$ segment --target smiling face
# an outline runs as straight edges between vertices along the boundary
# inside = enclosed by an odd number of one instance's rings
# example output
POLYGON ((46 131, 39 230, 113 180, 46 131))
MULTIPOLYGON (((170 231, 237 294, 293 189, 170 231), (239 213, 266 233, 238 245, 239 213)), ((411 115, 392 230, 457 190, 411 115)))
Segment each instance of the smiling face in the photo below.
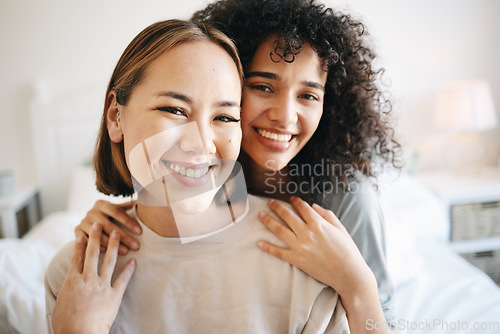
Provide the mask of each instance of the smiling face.
POLYGON ((115 107, 120 113, 120 120, 116 122, 115 108, 111 107, 108 113, 108 132, 113 142, 120 142, 123 134, 124 148, 127 164, 135 180, 144 188, 156 184, 153 188, 160 191, 152 195, 167 197, 165 204, 180 203, 178 209, 187 214, 194 214, 207 208, 225 179, 239 153, 241 137, 240 114, 241 82, 235 63, 226 51, 212 42, 204 41, 196 41, 179 45, 164 53, 149 65, 143 78, 134 88, 126 105, 115 107))
POLYGON ((276 49, 274 43, 276 38, 271 37, 264 41, 258 48, 247 70, 242 103, 242 127, 243 135, 242 148, 259 166, 269 170, 279 170, 285 167, 300 151, 309 140, 317 128, 323 111, 324 88, 328 74, 322 69, 321 60, 309 44, 305 44, 301 52, 295 56, 295 60, 289 64, 283 60, 275 64, 269 55, 276 49))

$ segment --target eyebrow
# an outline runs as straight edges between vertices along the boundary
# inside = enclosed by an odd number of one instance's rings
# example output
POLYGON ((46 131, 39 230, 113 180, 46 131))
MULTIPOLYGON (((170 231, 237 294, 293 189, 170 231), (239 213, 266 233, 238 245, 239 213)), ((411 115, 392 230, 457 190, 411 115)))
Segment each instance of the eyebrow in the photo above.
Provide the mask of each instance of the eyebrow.
POLYGON ((316 82, 312 81, 302 81, 301 84, 305 86, 318 89, 324 92, 325 91, 325 87, 322 85, 316 82))
MULTIPOLYGON (((160 92, 159 92, 155 95, 157 98, 162 97, 169 97, 191 104, 193 103, 193 99, 181 93, 170 91, 162 91, 160 92)), ((214 104, 218 107, 240 107, 240 103, 239 102, 231 101, 221 101, 214 104)))
POLYGON ((254 72, 250 72, 245 74, 246 79, 247 78, 254 77, 265 77, 263 78, 278 80, 279 78, 279 76, 277 74, 269 72, 255 71, 254 72))
MULTIPOLYGON (((245 77, 247 78, 256 77, 261 77, 274 80, 278 80, 281 78, 276 74, 271 72, 255 71, 253 72, 246 73, 245 77)), ((322 85, 316 82, 312 81, 306 81, 308 80, 300 82, 300 84, 304 86, 318 89, 324 92, 326 88, 322 85)))
POLYGON ((240 107, 240 103, 239 103, 232 101, 224 101, 217 103, 217 106, 220 107, 240 107))
POLYGON ((183 94, 171 91, 161 91, 156 94, 157 99, 159 97, 169 97, 180 100, 187 103, 192 103, 192 99, 189 97, 183 94))

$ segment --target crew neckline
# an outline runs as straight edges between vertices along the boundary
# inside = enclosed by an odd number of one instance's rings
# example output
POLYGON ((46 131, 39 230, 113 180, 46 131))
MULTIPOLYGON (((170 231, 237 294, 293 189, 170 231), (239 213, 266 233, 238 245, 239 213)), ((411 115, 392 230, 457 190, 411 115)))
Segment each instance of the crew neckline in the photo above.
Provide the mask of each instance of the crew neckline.
POLYGON ((137 215, 136 206, 127 212, 131 217, 137 220, 142 229, 142 234, 136 237, 140 243, 141 249, 145 248, 154 251, 176 256, 197 257, 210 255, 217 251, 231 248, 230 245, 237 243, 249 233, 256 225, 249 215, 253 195, 248 195, 244 212, 233 222, 216 231, 196 236, 179 238, 180 237, 164 237, 159 235, 142 222, 137 215))

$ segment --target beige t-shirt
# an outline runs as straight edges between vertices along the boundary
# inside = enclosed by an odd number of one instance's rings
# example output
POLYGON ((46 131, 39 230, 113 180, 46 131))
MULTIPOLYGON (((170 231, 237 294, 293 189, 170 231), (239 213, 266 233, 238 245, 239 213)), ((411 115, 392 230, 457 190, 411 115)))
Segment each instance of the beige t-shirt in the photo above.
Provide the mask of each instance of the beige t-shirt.
MULTIPOLYGON (((144 232, 138 238, 141 245, 140 250, 118 258, 115 274, 119 272, 129 258, 134 257, 137 262, 137 268, 128 286, 116 319, 110 333, 299 333, 349 333, 346 315, 337 293, 331 288, 319 282, 293 266, 265 253, 256 246, 257 241, 266 240, 278 245, 285 245, 267 229, 257 218, 258 212, 262 210, 269 212, 265 199, 249 195, 249 212, 234 225, 214 235, 184 244, 176 238, 166 238, 159 236, 140 222, 144 232)), ((50 264, 45 277, 47 314, 49 320, 56 301, 53 290, 62 284, 71 258, 73 242, 61 249, 50 264)), ((129 213, 136 219, 135 209, 129 213)))

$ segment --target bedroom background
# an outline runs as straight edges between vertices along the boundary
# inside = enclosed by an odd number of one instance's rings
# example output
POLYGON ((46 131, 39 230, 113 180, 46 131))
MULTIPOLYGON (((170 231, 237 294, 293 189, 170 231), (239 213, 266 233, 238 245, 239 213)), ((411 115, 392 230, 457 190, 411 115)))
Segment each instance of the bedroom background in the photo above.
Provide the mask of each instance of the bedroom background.
MULTIPOLYGON (((378 64, 386 69, 383 80, 393 102, 397 134, 406 151, 409 172, 393 183, 381 184, 381 202, 386 218, 387 255, 389 267, 395 283, 395 300, 399 332, 458 332, 449 327, 459 324, 480 325, 478 330, 469 333, 500 333, 500 220, 500 128, 491 116, 485 130, 478 133, 487 150, 488 176, 481 178, 473 175, 452 179, 449 173, 439 174, 444 165, 443 151, 453 134, 434 123, 435 105, 441 87, 447 82, 480 79, 489 81, 496 119, 500 119, 500 0, 433 0, 410 1, 388 0, 322 0, 327 5, 350 13, 364 22, 378 54, 378 64), (451 204, 459 208, 457 224, 462 224, 461 236, 475 234, 471 241, 450 243, 451 204), (415 331, 433 320, 433 331, 415 331), (476 203, 471 207, 461 205, 471 200, 476 203)), ((100 117, 105 89, 113 67, 129 41, 143 28, 156 21, 169 18, 189 18, 195 10, 203 8, 210 0, 183 1, 165 0, 123 1, 1 0, 0 8, 0 189, 2 173, 13 172, 15 186, 35 185, 40 189, 43 219, 22 238, 0 238, 0 333, 46 333, 43 279, 46 266, 57 249, 74 237, 73 229, 98 196, 89 169, 76 168, 90 158, 100 117)), ((0 195, 0 208, 3 215, 6 199, 0 195)))

